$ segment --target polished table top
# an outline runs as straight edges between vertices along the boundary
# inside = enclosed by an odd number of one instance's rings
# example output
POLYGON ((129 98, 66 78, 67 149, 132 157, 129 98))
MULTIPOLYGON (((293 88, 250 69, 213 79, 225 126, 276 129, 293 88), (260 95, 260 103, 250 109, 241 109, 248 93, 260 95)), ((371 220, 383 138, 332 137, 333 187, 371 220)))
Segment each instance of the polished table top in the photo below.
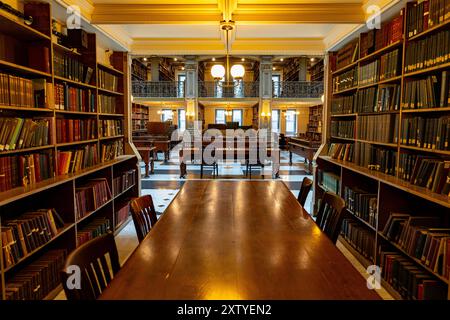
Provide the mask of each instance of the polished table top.
POLYGON ((280 181, 237 181, 202 180, 186 182, 165 213, 125 264, 107 289, 102 294, 101 299, 380 299, 375 292, 367 289, 366 281, 304 211, 286 185, 280 181))

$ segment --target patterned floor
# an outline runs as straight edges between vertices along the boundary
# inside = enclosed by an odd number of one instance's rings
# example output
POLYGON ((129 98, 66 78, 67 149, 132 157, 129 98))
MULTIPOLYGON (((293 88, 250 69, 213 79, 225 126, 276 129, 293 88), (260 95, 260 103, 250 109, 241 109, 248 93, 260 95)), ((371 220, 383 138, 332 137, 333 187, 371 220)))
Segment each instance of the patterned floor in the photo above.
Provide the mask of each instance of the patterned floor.
MULTIPOLYGON (((179 177, 180 173, 178 159, 176 153, 172 153, 169 161, 164 161, 160 160, 155 162, 155 173, 146 178, 142 178, 142 194, 151 194, 158 212, 163 212, 186 180, 192 180, 201 179, 200 174, 200 166, 188 164, 187 169, 188 174, 185 179, 179 177)), ((294 154, 292 167, 289 164, 289 153, 282 150, 280 162, 280 180, 286 184, 296 197, 297 196, 303 179, 305 176, 312 179, 312 176, 307 174, 305 170, 304 159, 294 154)), ((235 180, 246 179, 245 174, 245 167, 237 163, 224 162, 219 164, 219 173, 217 178, 212 177, 212 168, 204 168, 203 179, 218 179, 235 180)), ((272 180, 272 166, 266 166, 262 173, 260 168, 255 167, 252 171, 252 180, 272 180)), ((305 205, 305 209, 311 213, 312 196, 311 192, 305 205)), ((144 167, 142 163, 141 168, 141 173, 144 174, 144 167)))

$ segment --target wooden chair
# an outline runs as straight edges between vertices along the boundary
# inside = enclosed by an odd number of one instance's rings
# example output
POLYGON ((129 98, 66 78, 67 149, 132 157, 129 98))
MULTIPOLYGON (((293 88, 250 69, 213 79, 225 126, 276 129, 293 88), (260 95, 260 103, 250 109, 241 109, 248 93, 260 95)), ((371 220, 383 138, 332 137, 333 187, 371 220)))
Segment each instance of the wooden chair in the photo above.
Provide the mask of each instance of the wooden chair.
POLYGON ((313 182, 312 180, 306 177, 305 177, 302 182, 301 188, 297 199, 301 206, 304 207, 307 197, 311 189, 313 182))
POLYGON ((135 199, 131 200, 131 211, 132 217, 136 230, 137 235, 139 242, 143 242, 142 241, 151 229, 157 222, 157 215, 154 206, 152 198, 149 194, 135 199))
POLYGON ((316 222, 320 229, 324 231, 331 240, 336 243, 338 236, 339 236, 343 220, 346 212, 345 205, 345 201, 334 193, 326 192, 323 196, 321 200, 320 206, 316 218, 316 222))
POLYGON ((97 299, 120 269, 118 253, 113 234, 110 232, 106 234, 95 238, 83 244, 72 252, 67 258, 64 269, 61 273, 62 285, 68 300, 93 300, 97 299), (81 272, 80 285, 80 289, 67 287, 76 282, 71 279, 76 275, 70 267, 77 266, 81 272), (106 255, 109 255, 109 264, 108 266, 106 255))

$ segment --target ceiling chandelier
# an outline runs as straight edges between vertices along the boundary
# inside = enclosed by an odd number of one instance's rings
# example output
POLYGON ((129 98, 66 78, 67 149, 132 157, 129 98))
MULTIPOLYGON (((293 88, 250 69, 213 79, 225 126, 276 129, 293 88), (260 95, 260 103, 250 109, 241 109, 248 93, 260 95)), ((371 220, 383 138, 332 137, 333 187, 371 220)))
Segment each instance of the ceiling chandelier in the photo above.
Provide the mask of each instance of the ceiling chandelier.
POLYGON ((234 21, 221 21, 221 30, 225 31, 226 41, 226 68, 221 64, 216 64, 212 66, 211 70, 211 74, 215 81, 220 83, 225 76, 225 82, 231 82, 229 78, 230 78, 230 74, 235 81, 239 83, 240 80, 242 80, 245 74, 245 67, 241 64, 235 64, 230 69, 229 52, 229 45, 230 33, 234 28, 234 21))

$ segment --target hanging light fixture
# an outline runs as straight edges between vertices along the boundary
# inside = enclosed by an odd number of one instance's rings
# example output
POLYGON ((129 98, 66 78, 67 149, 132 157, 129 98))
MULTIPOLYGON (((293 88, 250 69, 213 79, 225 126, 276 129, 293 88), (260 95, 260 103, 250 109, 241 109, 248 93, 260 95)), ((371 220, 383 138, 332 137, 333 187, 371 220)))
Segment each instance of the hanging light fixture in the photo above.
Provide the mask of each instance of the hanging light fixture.
POLYGON ((225 75, 225 69, 223 65, 217 64, 215 65, 213 65, 211 69, 211 74, 213 78, 217 81, 220 81, 225 75))
MULTIPOLYGON (((229 82, 231 81, 227 78, 231 73, 231 77, 239 82, 244 77, 245 73, 245 69, 243 65, 239 64, 233 65, 230 70, 229 61, 229 32, 234 29, 234 21, 221 21, 221 28, 226 34, 226 70, 223 65, 219 64, 214 65, 211 69, 211 74, 213 78, 217 81, 222 80, 226 73, 227 77, 226 81, 229 82)), ((245 61, 245 58, 240 60, 245 61)))

